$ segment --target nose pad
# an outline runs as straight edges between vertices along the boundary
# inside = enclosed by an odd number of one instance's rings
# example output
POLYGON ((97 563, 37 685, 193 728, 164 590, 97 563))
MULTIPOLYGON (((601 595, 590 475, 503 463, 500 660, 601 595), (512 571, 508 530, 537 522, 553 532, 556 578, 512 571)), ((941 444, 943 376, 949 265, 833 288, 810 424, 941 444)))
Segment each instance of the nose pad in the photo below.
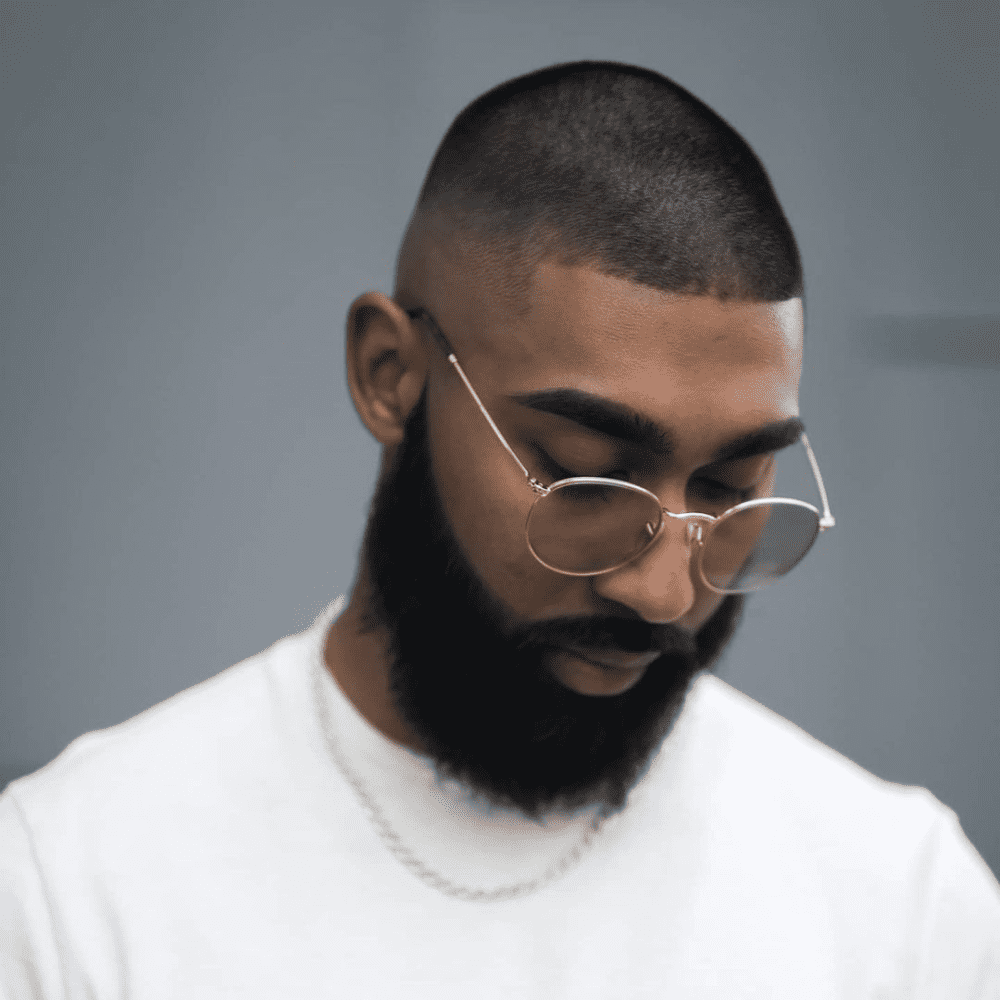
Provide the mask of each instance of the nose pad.
POLYGON ((689 548, 695 544, 700 544, 702 540, 702 524, 698 521, 690 519, 687 523, 687 539, 689 548))
MULTIPOLYGON (((699 545, 702 541, 703 533, 703 527, 700 521, 695 519, 687 519, 685 526, 685 537, 687 545, 689 559, 693 554, 692 550, 695 545, 699 545)), ((656 526, 650 522, 646 522, 645 529, 651 541, 656 538, 658 532, 656 526)), ((678 516, 665 511, 668 516, 661 524, 662 529, 669 530, 668 521, 678 516)))
MULTIPOLYGON (((686 554, 689 572, 695 573, 696 561, 699 557, 704 535, 704 523, 698 518, 685 518, 684 531, 683 537, 685 541, 686 554)), ((645 527, 652 543, 650 547, 657 547, 663 541, 662 535, 671 529, 669 522, 673 519, 680 519, 680 516, 664 511, 664 519, 659 532, 648 522, 645 527), (661 536, 658 540, 657 534, 661 536)))
MULTIPOLYGON (((683 536, 689 568, 693 565, 703 537, 703 525, 700 520, 684 518, 683 536)), ((647 554, 652 548, 659 548, 664 544, 670 544, 665 538, 668 532, 677 530, 676 526, 671 527, 671 521, 682 519, 680 515, 676 515, 664 510, 664 516, 658 529, 654 524, 647 522, 645 528, 650 540, 649 546, 646 550, 647 554)))
POLYGON ((645 523, 644 528, 649 538, 649 545, 638 558, 615 571, 594 577, 592 585, 598 594, 631 608, 647 622, 666 623, 680 619, 691 607, 696 596, 692 570, 695 548, 702 536, 701 525, 692 519, 685 518, 685 525, 677 525, 678 515, 667 516, 664 510, 661 523, 645 523))

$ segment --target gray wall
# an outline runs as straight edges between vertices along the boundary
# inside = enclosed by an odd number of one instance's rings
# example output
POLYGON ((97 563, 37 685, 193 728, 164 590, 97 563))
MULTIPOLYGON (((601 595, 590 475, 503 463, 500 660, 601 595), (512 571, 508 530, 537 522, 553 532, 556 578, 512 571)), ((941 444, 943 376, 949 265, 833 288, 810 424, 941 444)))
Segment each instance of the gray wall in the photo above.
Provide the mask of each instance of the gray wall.
POLYGON ((593 56, 639 62, 674 76, 737 125, 764 158, 802 243, 809 290, 803 409, 840 523, 797 574, 751 602, 744 629, 720 669, 724 677, 882 777, 927 786, 954 809, 994 871, 1000 868, 997 611, 1000 571, 997 519, 1000 362, 996 166, 998 150, 996 7, 894 3, 463 2, 79 3, 3 5, 3 365, 0 405, 3 535, 0 780, 37 768, 83 731, 115 723, 303 627, 323 604, 349 586, 378 456, 349 404, 342 363, 343 316, 350 300, 365 288, 389 289, 396 246, 431 152, 453 115, 470 99, 506 77, 556 61, 593 56))

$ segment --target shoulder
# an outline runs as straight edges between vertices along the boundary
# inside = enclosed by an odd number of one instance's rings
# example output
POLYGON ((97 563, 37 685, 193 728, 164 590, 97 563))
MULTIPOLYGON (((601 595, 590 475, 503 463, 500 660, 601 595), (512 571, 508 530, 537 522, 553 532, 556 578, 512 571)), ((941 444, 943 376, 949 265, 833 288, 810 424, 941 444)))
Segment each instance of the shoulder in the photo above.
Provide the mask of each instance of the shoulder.
POLYGON ((847 815, 866 812, 870 824, 893 817, 927 825, 949 811, 928 790, 883 780, 774 712, 715 676, 705 675, 697 680, 686 706, 689 739, 697 748, 697 755, 715 763, 717 780, 742 786, 750 797, 812 818, 844 821, 847 815))
POLYGON ((812 871, 829 885, 832 894, 848 893, 853 900, 871 894, 876 897, 892 885, 901 905, 925 908, 935 892, 964 892, 972 908, 991 915, 1000 930, 1000 886, 962 830, 956 814, 925 788, 904 785, 881 779, 718 678, 706 674, 696 682, 684 711, 685 781, 702 783, 712 801, 711 822, 718 822, 761 855, 767 852, 812 871))
POLYGON ((996 984, 1000 971, 1000 886, 962 831, 955 814, 925 789, 884 781, 717 678, 704 674, 695 682, 675 726, 641 786, 632 823, 621 827, 645 838, 646 850, 638 853, 632 844, 623 856, 642 854, 645 880, 655 894, 687 901, 686 922, 701 925, 745 955, 749 968, 769 957, 821 982, 836 975, 851 984, 843 995, 869 995, 875 982, 887 996, 987 996, 983 983, 996 984))
POLYGON ((48 764, 33 773, 10 783, 1 798, 15 801, 28 826, 53 829, 62 821, 77 829, 86 818, 95 822, 110 821, 125 812, 164 811, 183 802, 185 806, 208 794, 238 759, 244 769, 268 752, 267 744, 282 729, 275 717, 283 703, 294 697, 300 636, 288 636, 262 652, 236 664, 115 726, 81 735, 48 764))

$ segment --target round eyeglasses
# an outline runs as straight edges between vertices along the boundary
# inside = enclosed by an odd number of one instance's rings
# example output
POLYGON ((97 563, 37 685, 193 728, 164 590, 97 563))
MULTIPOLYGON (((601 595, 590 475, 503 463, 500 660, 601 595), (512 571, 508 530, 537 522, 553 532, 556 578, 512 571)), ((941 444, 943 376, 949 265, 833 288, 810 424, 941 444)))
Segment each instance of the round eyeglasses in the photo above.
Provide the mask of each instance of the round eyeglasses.
POLYGON ((686 539, 698 574, 708 588, 722 594, 743 594, 758 590, 788 573, 805 557, 821 531, 835 525, 818 465, 804 432, 801 437, 821 496, 823 511, 801 500, 773 497, 749 500, 717 513, 697 512, 674 513, 666 509, 655 494, 634 483, 599 477, 572 477, 544 486, 530 473, 510 447, 470 383, 442 331, 426 309, 408 310, 410 318, 424 321, 447 356, 499 440, 523 472, 536 497, 527 517, 525 531, 528 548, 537 561, 550 570, 569 576, 593 576, 611 572, 635 560, 654 543, 670 519, 686 522, 686 539))
POLYGON ((593 477, 579 477, 555 482, 538 495, 529 512, 526 528, 527 545, 537 560, 550 569, 567 575, 588 576, 610 572, 636 559, 653 544, 669 519, 687 521, 687 538, 698 573, 709 588, 722 593, 746 593, 760 588, 789 572, 809 551, 820 531, 821 513, 803 501, 787 499, 754 499, 717 515, 694 513, 675 514, 663 508, 654 493, 634 484, 593 477))

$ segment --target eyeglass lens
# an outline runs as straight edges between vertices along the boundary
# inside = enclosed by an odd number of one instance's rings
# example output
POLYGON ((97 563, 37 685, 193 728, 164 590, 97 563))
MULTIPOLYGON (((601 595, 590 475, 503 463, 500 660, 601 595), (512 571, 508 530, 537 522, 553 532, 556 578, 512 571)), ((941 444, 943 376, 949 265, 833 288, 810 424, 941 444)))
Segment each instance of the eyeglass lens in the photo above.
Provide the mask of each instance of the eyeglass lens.
MULTIPOLYGON (((621 566, 640 554, 657 534, 663 516, 658 503, 650 495, 624 485, 568 483, 539 498, 530 511, 527 529, 529 546, 538 559, 552 569, 581 574, 599 573, 621 566)), ((722 516, 709 530, 700 555, 703 575, 712 587, 730 593, 746 593, 767 585, 791 570, 810 549, 819 531, 819 516, 811 506, 778 500, 758 503, 722 516)))

